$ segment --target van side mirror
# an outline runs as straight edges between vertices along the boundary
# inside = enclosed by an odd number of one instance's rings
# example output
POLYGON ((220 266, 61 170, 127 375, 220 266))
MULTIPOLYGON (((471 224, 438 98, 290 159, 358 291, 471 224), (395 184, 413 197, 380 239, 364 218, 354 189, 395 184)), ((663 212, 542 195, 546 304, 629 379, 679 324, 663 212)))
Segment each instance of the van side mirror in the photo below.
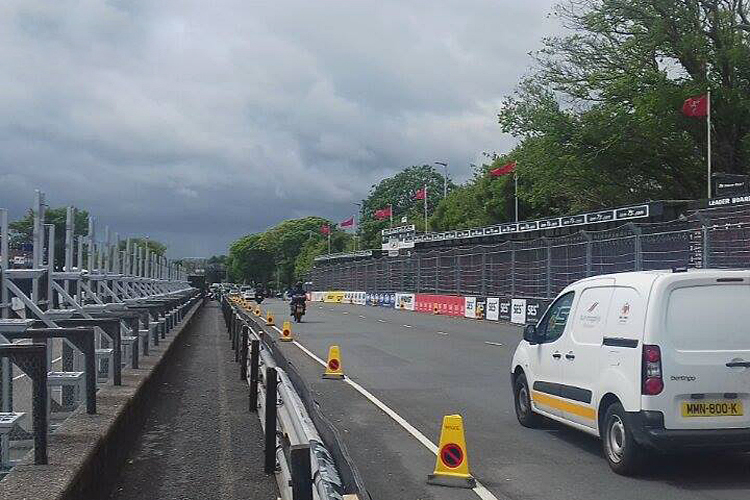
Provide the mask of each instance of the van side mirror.
POLYGON ((539 343, 539 340, 536 325, 534 324, 529 324, 525 326, 523 334, 523 339, 531 344, 535 344, 539 343))

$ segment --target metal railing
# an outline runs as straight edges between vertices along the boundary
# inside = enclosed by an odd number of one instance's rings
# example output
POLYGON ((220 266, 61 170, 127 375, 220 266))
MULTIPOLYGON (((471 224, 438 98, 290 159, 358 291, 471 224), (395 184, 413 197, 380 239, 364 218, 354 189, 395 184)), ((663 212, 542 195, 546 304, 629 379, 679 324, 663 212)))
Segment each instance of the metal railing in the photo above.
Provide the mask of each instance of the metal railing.
POLYGON ((584 277, 608 273, 642 270, 669 269, 676 267, 750 268, 750 205, 699 210, 680 220, 658 223, 629 223, 617 228, 601 231, 582 231, 568 236, 520 241, 509 240, 498 244, 459 246, 441 250, 413 250, 410 255, 364 259, 316 264, 309 276, 315 290, 355 290, 371 292, 407 292, 436 294, 552 298, 568 284, 584 277))
POLYGON ((353 495, 347 498, 368 498, 361 480, 352 465, 335 432, 329 424, 319 431, 320 414, 311 415, 309 411, 311 404, 305 404, 306 395, 310 400, 310 395, 299 374, 286 360, 265 328, 254 316, 234 302, 222 296, 221 302, 228 333, 235 356, 235 360, 240 366, 240 378, 248 382, 249 398, 249 412, 258 414, 265 436, 264 460, 266 473, 276 473, 281 499, 286 500, 341 500, 345 494, 353 495), (330 442, 325 445, 320 433, 325 430, 330 442))
POLYGON ((179 266, 136 245, 129 239, 122 250, 117 234, 111 239, 108 227, 102 239, 97 241, 94 218, 88 220, 88 236, 74 240, 74 211, 68 208, 63 259, 56 257, 55 226, 45 222, 45 195, 37 190, 33 211, 33 230, 31 246, 27 248, 33 256, 22 268, 12 268, 10 260, 12 246, 7 210, 0 209, 0 385, 0 473, 4 473, 21 460, 33 444, 36 464, 47 463, 47 438, 80 404, 85 403, 87 413, 96 413, 97 388, 106 383, 122 385, 122 367, 138 368, 140 355, 149 355, 149 346, 154 345, 178 324, 195 300, 197 291, 190 286, 179 266))

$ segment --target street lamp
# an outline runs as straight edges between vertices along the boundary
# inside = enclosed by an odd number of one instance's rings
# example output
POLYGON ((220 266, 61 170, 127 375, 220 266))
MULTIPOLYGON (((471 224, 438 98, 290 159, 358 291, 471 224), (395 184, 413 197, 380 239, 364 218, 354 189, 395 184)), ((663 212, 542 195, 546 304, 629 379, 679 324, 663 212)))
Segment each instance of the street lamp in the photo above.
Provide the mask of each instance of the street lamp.
POLYGON ((448 167, 448 163, 446 162, 434 162, 436 165, 440 165, 444 167, 444 198, 447 197, 447 183, 448 167))

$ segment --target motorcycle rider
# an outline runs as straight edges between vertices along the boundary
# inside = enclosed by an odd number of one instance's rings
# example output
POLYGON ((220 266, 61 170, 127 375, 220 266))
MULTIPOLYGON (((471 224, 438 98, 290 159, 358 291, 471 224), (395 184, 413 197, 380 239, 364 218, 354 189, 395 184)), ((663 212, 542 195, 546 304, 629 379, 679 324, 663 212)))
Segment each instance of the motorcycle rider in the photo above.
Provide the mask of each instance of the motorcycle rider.
POLYGON ((297 281, 292 289, 290 293, 290 311, 293 316, 296 304, 301 303, 303 308, 303 315, 306 310, 306 293, 304 289, 301 281, 297 281))

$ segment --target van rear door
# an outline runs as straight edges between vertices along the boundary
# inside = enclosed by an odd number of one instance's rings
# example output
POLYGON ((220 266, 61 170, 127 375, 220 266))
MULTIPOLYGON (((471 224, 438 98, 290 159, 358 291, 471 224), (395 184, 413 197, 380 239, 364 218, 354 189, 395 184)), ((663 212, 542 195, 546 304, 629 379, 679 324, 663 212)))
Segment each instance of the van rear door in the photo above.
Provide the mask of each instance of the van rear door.
MULTIPOLYGON (((664 392, 657 397, 665 412, 665 426, 669 429, 705 429, 750 427, 750 273, 722 273, 709 277, 705 275, 695 279, 679 280, 665 290, 664 337, 661 343, 664 384, 664 392)), ((645 401, 654 396, 644 396, 645 401)))

